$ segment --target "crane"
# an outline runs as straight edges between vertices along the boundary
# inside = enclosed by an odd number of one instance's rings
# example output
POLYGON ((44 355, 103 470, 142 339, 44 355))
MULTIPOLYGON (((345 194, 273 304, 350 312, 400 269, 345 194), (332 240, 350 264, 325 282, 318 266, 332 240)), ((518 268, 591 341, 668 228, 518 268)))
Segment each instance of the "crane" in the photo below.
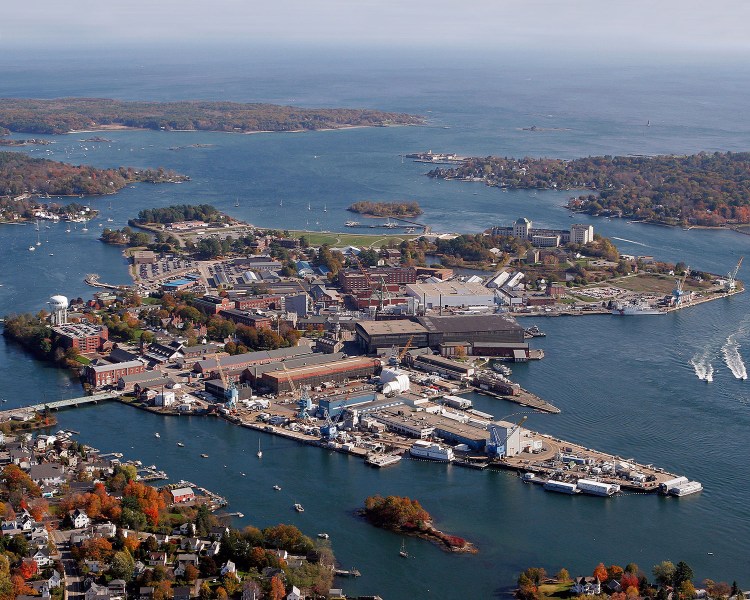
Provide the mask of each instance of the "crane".
POLYGON ((684 296, 688 294, 688 293, 684 291, 684 284, 687 277, 690 272, 690 268, 688 265, 681 277, 676 280, 676 286, 673 292, 673 302, 675 306, 679 306, 682 302, 684 296))
POLYGON ((489 426, 490 439, 487 445, 487 454, 491 457, 501 458, 506 456, 506 444, 508 440, 523 424, 529 417, 524 416, 518 423, 514 425, 503 439, 501 437, 498 426, 494 423, 489 426))
POLYGON ((400 364, 406 354, 410 348, 411 348, 414 337, 414 335, 410 336, 410 337, 397 357, 397 363, 399 363, 400 364))
MULTIPOLYGON (((312 408, 312 402, 306 388, 304 386, 300 392, 300 397, 298 403, 299 411, 297 417, 301 420, 309 420, 309 412, 312 408)), ((282 367, 285 372, 288 381, 293 395, 297 395, 297 389, 291 376, 284 362, 282 362, 282 367)))
POLYGON ((217 358, 217 368, 220 379, 223 385, 224 391, 225 407, 229 410, 235 409, 238 399, 239 394, 234 382, 230 382, 223 370, 220 359, 217 358))
POLYGON ((727 274, 727 280, 724 286, 724 290, 728 292, 732 292, 736 290, 736 277, 743 261, 743 257, 741 256, 736 266, 731 272, 727 274))

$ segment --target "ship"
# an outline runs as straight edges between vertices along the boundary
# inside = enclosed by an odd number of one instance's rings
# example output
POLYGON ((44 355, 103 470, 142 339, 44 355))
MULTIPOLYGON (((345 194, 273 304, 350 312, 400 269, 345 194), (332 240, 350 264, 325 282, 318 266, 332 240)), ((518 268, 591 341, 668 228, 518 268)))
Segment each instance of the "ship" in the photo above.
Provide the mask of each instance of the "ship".
POLYGON ((618 316, 630 316, 653 315, 657 315, 666 314, 661 311, 654 307, 653 307, 642 301, 634 301, 628 304, 618 303, 611 309, 611 314, 618 316))
POLYGON ((401 461, 402 457, 396 454, 371 454, 366 458, 365 463, 376 468, 380 468, 393 465, 401 461))
POLYGON ((347 221, 345 224, 346 227, 360 227, 361 225, 361 223, 357 221, 347 221))
POLYGON ((437 443, 423 440, 416 440, 409 450, 412 457, 442 462, 453 462, 454 456, 452 448, 443 446, 437 443))

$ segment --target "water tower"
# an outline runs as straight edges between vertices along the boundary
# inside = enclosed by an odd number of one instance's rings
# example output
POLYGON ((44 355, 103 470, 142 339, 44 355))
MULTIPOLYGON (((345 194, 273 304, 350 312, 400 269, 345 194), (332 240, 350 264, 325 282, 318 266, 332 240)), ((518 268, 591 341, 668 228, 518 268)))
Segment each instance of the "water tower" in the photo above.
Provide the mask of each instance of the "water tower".
POLYGON ((50 298, 49 303, 51 312, 50 321, 53 326, 59 326, 67 323, 67 311, 69 304, 68 300, 65 296, 59 295, 55 295, 50 298))

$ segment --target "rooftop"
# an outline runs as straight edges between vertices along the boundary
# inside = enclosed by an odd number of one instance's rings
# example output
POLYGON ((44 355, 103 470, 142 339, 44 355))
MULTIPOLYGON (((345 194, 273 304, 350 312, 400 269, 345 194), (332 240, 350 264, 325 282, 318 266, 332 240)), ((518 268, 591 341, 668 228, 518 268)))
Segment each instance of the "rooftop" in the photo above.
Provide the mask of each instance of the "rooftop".
POLYGON ((427 329, 419 323, 409 320, 390 320, 388 321, 366 321, 358 322, 356 325, 369 335, 381 335, 418 334, 427 334, 427 329))
POLYGON ((433 296, 437 295, 450 296, 493 295, 493 291, 478 283, 472 283, 456 281, 449 281, 445 282, 407 284, 406 288, 410 295, 422 297, 424 295, 433 296))
POLYGON ((446 333, 460 333, 470 331, 483 331, 487 332, 499 330, 511 330, 522 329, 520 325, 511 317, 503 314, 479 314, 477 315, 435 316, 428 316, 418 317, 418 321, 426 328, 431 331, 438 331, 446 333))

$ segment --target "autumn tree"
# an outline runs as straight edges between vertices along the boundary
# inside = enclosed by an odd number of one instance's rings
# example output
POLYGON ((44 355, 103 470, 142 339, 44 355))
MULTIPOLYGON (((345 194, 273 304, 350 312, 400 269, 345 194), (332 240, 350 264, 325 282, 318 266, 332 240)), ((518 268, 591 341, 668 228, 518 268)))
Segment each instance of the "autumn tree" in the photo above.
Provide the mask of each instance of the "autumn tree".
POLYGON ((558 582, 566 583, 570 581, 571 579, 568 570, 564 568, 561 568, 558 572, 555 577, 556 578, 558 582))
POLYGON ((184 578, 189 583, 193 583, 197 579, 199 575, 199 571, 197 567, 192 564, 188 564, 185 569, 184 578))
POLYGON ((597 579, 600 582, 606 581, 608 577, 608 573, 607 569, 603 563, 599 563, 593 572, 593 577, 597 579))
POLYGON ((637 575, 631 572, 624 572, 620 578, 620 582, 622 589, 627 591, 631 587, 638 591, 640 583, 640 581, 637 575))
POLYGON ((607 569, 608 580, 614 580, 619 581, 624 571, 619 565, 610 565, 607 569))
POLYGON ((270 600, 283 600, 285 593, 285 587, 281 579, 277 576, 273 576, 270 583, 270 587, 269 596, 270 600))
POLYGON ((663 561, 652 568, 652 572, 658 584, 663 587, 672 584, 675 574, 675 565, 669 561, 663 561))
POLYGON ((683 561, 679 561, 675 567, 672 585, 676 588, 680 587, 682 583, 687 581, 691 581, 694 575, 692 568, 683 561))

